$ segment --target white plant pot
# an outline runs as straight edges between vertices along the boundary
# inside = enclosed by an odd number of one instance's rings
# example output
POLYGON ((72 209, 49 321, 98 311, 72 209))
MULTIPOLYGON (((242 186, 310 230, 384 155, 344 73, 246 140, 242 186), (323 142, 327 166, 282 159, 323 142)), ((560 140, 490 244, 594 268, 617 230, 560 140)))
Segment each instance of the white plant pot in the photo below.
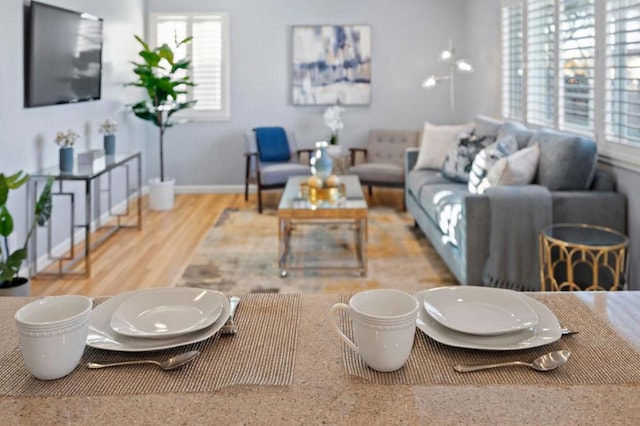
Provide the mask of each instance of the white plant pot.
POLYGON ((30 280, 26 278, 23 284, 17 286, 6 288, 0 288, 0 297, 10 296, 11 297, 30 297, 30 280))
POLYGON ((162 211, 171 210, 174 205, 174 196, 175 178, 169 178, 164 181, 160 181, 160 178, 154 178, 149 180, 149 210, 162 211))

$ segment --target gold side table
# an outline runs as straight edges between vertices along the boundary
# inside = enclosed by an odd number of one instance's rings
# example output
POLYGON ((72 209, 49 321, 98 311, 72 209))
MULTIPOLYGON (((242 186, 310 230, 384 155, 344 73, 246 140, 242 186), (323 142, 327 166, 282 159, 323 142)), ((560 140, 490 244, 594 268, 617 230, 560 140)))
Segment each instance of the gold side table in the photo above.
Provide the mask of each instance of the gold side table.
POLYGON ((619 232, 609 228, 584 224, 555 224, 542 229, 539 236, 541 291, 606 290, 619 290, 627 283, 626 252, 628 244, 628 238, 619 232))

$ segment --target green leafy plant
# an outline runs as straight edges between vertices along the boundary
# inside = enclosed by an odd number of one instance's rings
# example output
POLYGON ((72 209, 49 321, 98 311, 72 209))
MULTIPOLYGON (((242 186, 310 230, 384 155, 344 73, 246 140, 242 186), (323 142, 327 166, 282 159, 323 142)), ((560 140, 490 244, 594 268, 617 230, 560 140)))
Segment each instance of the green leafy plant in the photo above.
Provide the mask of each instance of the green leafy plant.
MULTIPOLYGON (((134 36, 143 48, 139 53, 142 62, 133 62, 137 80, 127 84, 131 86, 140 87, 146 90, 148 98, 132 105, 132 111, 137 117, 151 122, 159 128, 160 134, 159 146, 160 150, 160 180, 164 182, 164 149, 163 144, 165 131, 179 122, 172 120, 172 115, 181 110, 192 107, 196 102, 195 100, 183 102, 179 101, 179 96, 187 93, 188 87, 194 86, 187 72, 192 60, 185 58, 176 60, 176 56, 173 49, 166 44, 152 49, 141 37, 134 36)), ((188 37, 176 44, 175 49, 192 41, 192 37, 188 37)))
POLYGON ((51 189, 54 179, 52 178, 48 179, 35 205, 35 214, 29 226, 28 232, 23 245, 12 252, 9 249, 9 237, 14 230, 14 221, 6 205, 8 201, 10 191, 18 189, 29 180, 29 175, 20 171, 12 175, 7 176, 0 172, 0 287, 10 287, 20 284, 23 280, 18 275, 23 261, 27 258, 28 252, 27 247, 36 226, 46 224, 51 215, 52 207, 51 189))

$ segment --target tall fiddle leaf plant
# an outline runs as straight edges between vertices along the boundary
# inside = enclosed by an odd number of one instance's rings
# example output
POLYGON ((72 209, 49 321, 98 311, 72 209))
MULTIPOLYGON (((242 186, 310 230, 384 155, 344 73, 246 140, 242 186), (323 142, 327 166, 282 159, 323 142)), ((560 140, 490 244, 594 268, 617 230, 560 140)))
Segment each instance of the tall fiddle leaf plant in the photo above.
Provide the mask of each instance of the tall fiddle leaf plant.
POLYGON ((20 267, 27 257, 28 253, 28 245, 36 226, 43 226, 50 219, 52 208, 52 203, 51 190, 54 179, 52 178, 48 179, 36 203, 33 217, 28 228, 28 232, 23 245, 11 252, 9 245, 9 236, 14 232, 14 221, 8 209, 7 204, 10 191, 15 190, 27 183, 29 179, 29 175, 20 171, 12 175, 7 176, 0 172, 0 287, 11 287, 18 284, 20 267))
POLYGON ((159 128, 160 170, 160 180, 164 182, 164 134, 168 128, 181 123, 171 118, 175 113, 181 110, 192 107, 196 102, 195 100, 183 102, 179 101, 179 96, 187 93, 189 87, 194 85, 186 71, 189 69, 191 62, 190 58, 177 59, 174 50, 192 41, 192 37, 188 37, 177 43, 173 50, 167 43, 152 49, 140 36, 134 36, 143 49, 139 52, 140 62, 132 62, 137 79, 127 85, 144 88, 148 98, 132 105, 132 111, 137 117, 151 122, 159 128))

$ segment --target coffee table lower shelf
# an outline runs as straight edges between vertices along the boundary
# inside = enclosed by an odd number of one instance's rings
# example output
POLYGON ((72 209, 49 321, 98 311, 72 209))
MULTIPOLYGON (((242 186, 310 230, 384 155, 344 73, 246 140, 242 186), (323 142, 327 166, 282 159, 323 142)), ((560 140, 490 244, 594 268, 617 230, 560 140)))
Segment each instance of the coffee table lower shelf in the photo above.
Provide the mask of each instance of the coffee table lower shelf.
POLYGON ((303 221, 284 218, 279 218, 279 262, 280 276, 283 278, 287 277, 288 271, 299 270, 307 270, 335 272, 345 271, 357 273, 361 276, 366 276, 367 272, 367 235, 368 221, 366 216, 363 218, 355 218, 352 220, 312 220, 308 219, 303 221), (342 225, 345 224, 352 225, 354 233, 355 245, 355 254, 357 262, 357 266, 351 266, 325 265, 321 266, 295 265, 290 265, 287 261, 290 254, 292 230, 293 232, 297 226, 321 226, 342 225))

